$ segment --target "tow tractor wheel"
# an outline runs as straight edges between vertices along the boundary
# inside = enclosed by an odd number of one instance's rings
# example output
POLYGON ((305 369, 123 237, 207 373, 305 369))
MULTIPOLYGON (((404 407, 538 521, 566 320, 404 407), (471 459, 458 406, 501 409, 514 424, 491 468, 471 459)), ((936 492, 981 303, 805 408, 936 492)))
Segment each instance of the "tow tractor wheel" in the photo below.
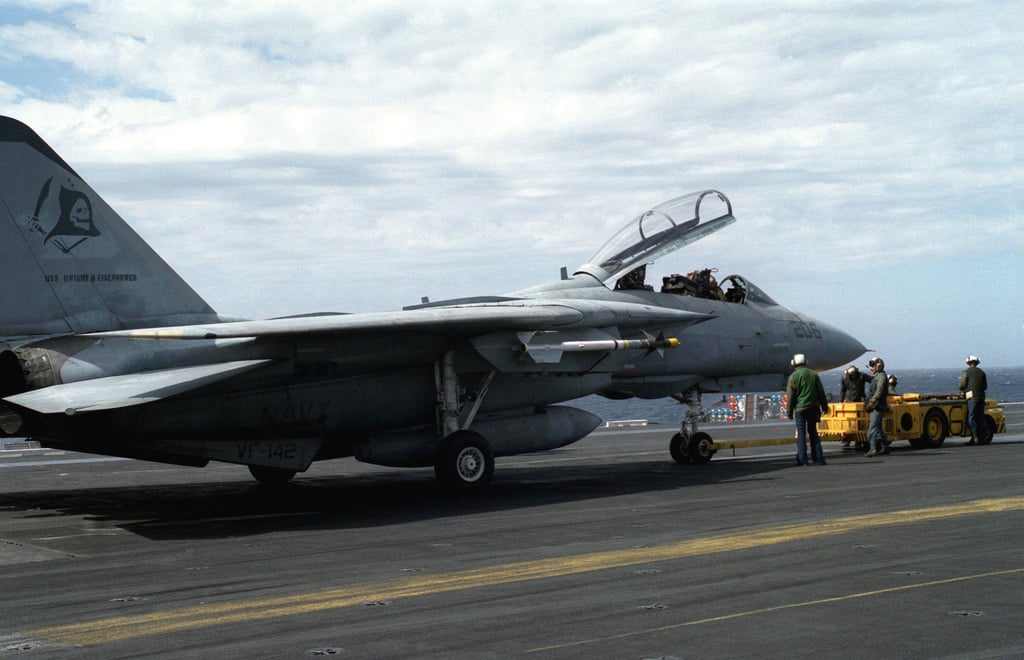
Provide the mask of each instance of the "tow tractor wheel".
POLYGON ((922 427, 922 434, 920 438, 921 443, 924 447, 931 448, 937 448, 942 445, 948 433, 948 424, 944 414, 939 408, 931 408, 924 416, 922 427))
POLYGON ((261 485, 268 486, 281 486, 289 482, 295 475, 297 471, 281 468, 257 465, 249 465, 248 467, 251 474, 261 485))
POLYGON ((435 465, 435 475, 444 486, 457 491, 468 491, 481 490, 488 485, 493 475, 494 467, 494 459, 492 450, 484 437, 472 431, 456 431, 443 440, 439 449, 435 465))
POLYGON ((680 463, 691 463, 692 459, 689 452, 688 444, 685 437, 680 433, 676 433, 671 438, 669 447, 671 455, 675 462, 680 463))
POLYGON ((704 432, 698 432, 692 437, 689 448, 690 457, 694 463, 707 463, 717 451, 710 447, 713 443, 711 436, 704 432))

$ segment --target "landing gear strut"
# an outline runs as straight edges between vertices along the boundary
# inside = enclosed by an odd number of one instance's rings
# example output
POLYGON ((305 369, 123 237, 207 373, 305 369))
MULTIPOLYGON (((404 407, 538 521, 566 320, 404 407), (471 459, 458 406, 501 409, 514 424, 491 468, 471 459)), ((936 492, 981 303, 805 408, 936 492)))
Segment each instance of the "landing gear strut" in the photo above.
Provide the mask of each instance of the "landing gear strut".
POLYGON ((669 447, 672 458, 679 463, 705 463, 711 460, 717 450, 713 448, 713 441, 709 434, 697 430, 699 420, 702 414, 702 409, 699 388, 693 388, 673 397, 687 406, 687 412, 680 426, 680 431, 672 436, 669 447))
POLYGON ((490 372, 469 406, 460 405, 458 374, 455 369, 453 352, 449 352, 435 365, 435 383, 438 396, 438 413, 437 428, 442 439, 438 448, 435 464, 435 476, 447 488, 458 491, 482 490, 490 483, 494 469, 494 455, 486 437, 469 429, 477 413, 495 372, 490 372))

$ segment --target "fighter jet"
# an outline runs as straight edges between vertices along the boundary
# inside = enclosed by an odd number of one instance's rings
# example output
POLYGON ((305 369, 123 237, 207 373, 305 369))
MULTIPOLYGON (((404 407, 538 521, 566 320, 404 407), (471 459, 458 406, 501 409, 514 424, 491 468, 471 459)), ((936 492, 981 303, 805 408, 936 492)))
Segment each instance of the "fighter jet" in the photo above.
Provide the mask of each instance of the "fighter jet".
POLYGON ((0 428, 6 436, 28 436, 48 447, 195 466, 217 461, 246 465, 258 481, 281 485, 316 461, 346 457, 384 466, 433 467, 440 482, 457 490, 478 490, 491 481, 496 457, 554 449, 584 438, 602 421, 593 414, 560 403, 595 393, 612 399, 674 397, 690 405, 679 430, 668 442, 676 461, 706 461, 713 452, 710 436, 696 429, 701 392, 783 390, 793 353, 803 353, 819 371, 848 363, 866 351, 859 341, 829 324, 782 307, 749 280, 734 274, 717 281, 711 268, 665 276, 657 289, 644 281, 646 265, 735 221, 730 200, 719 191, 705 190, 660 203, 631 220, 577 270, 534 288, 505 294, 418 304, 391 312, 310 315, 248 321, 219 315, 163 261, 48 144, 24 123, 0 117, 0 269, 0 428))

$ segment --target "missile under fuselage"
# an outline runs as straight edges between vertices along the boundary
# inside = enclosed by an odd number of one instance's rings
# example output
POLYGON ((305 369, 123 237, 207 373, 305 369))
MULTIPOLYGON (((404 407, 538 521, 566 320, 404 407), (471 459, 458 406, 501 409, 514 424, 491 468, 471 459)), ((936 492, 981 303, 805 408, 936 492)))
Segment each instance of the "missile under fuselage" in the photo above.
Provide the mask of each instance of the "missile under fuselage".
POLYGON ((629 350, 643 350, 652 351, 678 347, 680 343, 677 338, 649 337, 638 339, 622 339, 610 337, 606 334, 602 338, 555 341, 557 333, 519 333, 521 352, 529 356, 537 364, 552 364, 559 363, 564 353, 607 352, 629 350))
POLYGON ((646 338, 642 339, 619 339, 597 340, 567 341, 555 346, 547 346, 543 348, 558 348, 564 352, 607 351, 635 349, 643 349, 652 350, 677 347, 681 344, 677 338, 646 338))

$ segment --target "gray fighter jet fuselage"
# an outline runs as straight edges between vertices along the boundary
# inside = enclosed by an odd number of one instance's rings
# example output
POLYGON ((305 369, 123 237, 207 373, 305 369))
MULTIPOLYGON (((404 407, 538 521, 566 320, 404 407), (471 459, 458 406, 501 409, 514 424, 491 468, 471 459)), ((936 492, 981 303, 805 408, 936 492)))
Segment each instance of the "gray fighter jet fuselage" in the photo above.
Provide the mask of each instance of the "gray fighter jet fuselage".
MULTIPOLYGON (((0 300, 0 425, 5 435, 28 435, 48 446, 197 466, 213 460, 244 464, 263 482, 285 481, 317 460, 349 456, 388 466, 433 466, 442 482, 468 490, 489 482, 495 457, 556 448, 583 438, 601 421, 588 412, 556 404, 590 394, 699 401, 699 392, 783 390, 793 353, 804 353, 812 366, 825 370, 851 361, 866 350, 858 341, 834 327, 782 307, 744 277, 732 275, 718 283, 707 269, 665 277, 657 290, 643 281, 645 265, 735 221, 730 201, 716 190, 694 193, 660 204, 631 221, 572 275, 531 289, 495 296, 420 304, 395 312, 314 315, 254 321, 220 317, 33 131, 14 119, 0 118, 1 258, 8 285, 0 300)), ((703 456, 691 443, 697 429, 685 426, 670 446, 675 459, 703 456)))

